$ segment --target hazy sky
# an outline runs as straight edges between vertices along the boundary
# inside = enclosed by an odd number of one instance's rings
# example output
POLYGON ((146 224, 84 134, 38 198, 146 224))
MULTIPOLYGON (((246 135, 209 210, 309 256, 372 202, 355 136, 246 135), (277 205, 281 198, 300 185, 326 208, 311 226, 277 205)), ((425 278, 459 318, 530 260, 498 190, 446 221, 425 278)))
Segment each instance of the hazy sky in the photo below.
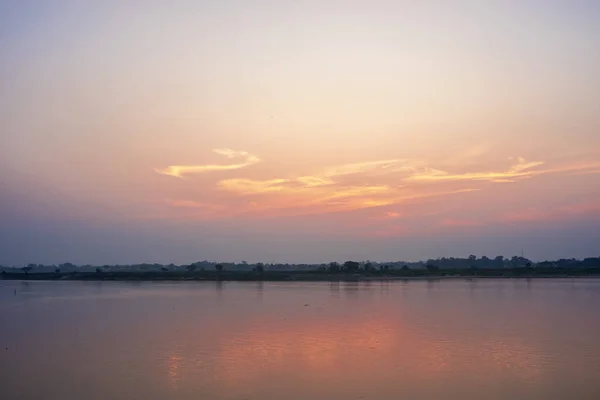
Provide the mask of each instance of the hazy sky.
POLYGON ((436 1, 371 0, 59 1, 0 0, 0 263, 101 263, 222 261, 315 262, 352 259, 413 260, 442 256, 521 254, 536 259, 600 256, 600 2, 592 0, 436 1))

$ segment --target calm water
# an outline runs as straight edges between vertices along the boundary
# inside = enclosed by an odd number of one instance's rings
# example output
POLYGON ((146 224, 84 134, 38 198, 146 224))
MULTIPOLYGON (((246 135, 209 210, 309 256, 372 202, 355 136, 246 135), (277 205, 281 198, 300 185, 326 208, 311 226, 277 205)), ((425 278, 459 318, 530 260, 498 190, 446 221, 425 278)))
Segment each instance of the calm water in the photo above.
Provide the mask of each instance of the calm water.
POLYGON ((600 399, 600 280, 568 279, 560 280, 497 280, 371 283, 199 283, 18 282, 0 281, 0 399, 84 399, 235 399, 239 400, 438 399, 600 399))

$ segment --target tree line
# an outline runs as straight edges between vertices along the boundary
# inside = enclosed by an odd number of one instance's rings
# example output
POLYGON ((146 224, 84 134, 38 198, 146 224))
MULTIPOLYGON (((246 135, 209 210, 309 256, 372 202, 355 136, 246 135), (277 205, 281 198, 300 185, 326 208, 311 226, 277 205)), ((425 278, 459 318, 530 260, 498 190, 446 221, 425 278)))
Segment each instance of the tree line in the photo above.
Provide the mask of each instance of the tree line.
POLYGON ((22 267, 0 267, 3 274, 10 273, 22 273, 26 275, 33 273, 53 273, 58 274, 83 272, 101 274, 112 272, 183 272, 194 273, 211 271, 216 273, 229 272, 253 272, 262 273, 268 271, 309 271, 335 273, 387 273, 407 271, 428 272, 460 270, 482 271, 487 270, 518 269, 538 269, 551 270, 596 268, 600 267, 600 257, 593 257, 582 259, 561 259, 553 261, 534 262, 521 256, 506 258, 502 256, 491 258, 484 256, 479 258, 473 255, 466 258, 445 257, 415 262, 405 262, 401 261, 389 262, 356 261, 350 260, 343 262, 334 261, 329 263, 315 264, 248 263, 244 261, 240 263, 221 263, 209 261, 198 261, 193 263, 180 265, 170 264, 166 265, 160 264, 108 265, 97 266, 87 265, 79 266, 72 263, 65 263, 56 265, 29 264, 22 267))

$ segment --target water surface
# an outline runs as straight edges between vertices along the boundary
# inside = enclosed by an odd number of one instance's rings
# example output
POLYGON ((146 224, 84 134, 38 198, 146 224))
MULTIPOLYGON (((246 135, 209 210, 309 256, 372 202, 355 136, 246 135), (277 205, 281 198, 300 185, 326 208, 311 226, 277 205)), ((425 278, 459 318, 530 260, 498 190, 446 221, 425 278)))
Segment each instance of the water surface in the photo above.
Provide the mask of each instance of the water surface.
POLYGON ((600 399, 600 280, 593 279, 481 280, 338 283, 220 283, 30 282, 0 281, 0 399, 75 399, 161 399, 312 400, 371 399, 376 400, 427 399, 600 399))

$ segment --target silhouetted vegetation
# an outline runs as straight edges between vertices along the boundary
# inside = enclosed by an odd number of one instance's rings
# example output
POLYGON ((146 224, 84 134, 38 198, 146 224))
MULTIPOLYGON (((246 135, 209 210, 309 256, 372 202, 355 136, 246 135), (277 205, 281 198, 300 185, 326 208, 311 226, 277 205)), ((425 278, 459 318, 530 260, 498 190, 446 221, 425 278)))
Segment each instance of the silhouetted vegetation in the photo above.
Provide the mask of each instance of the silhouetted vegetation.
POLYGON ((341 271, 339 264, 340 263, 335 262, 331 262, 329 265, 329 272, 336 273, 341 271))
POLYGON ((264 272, 264 264, 262 263, 258 263, 253 269, 254 272, 258 272, 260 273, 264 272))
POLYGON ((159 264, 117 265, 93 266, 89 265, 79 266, 69 263, 48 266, 32 264, 22 267, 0 267, 2 279, 55 280, 60 279, 73 280, 266 280, 351 280, 456 277, 560 277, 600 275, 600 257, 580 259, 562 259, 554 261, 544 261, 535 263, 523 257, 505 258, 501 256, 493 258, 484 257, 478 258, 472 255, 467 258, 444 258, 415 262, 400 261, 380 263, 369 261, 362 262, 349 260, 342 263, 334 262, 327 264, 308 264, 220 263, 201 261, 179 266, 172 264, 166 266, 159 264))
POLYGON ((343 264, 342 271, 345 272, 350 273, 354 272, 358 272, 360 269, 360 264, 359 262, 351 261, 347 261, 343 264))

